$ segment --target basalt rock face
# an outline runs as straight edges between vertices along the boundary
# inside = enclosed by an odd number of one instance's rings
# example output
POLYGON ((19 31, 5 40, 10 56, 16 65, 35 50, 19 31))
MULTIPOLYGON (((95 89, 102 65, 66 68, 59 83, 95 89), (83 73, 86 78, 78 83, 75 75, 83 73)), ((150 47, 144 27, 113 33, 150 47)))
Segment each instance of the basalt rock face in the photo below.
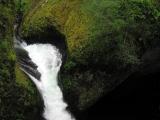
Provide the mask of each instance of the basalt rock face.
POLYGON ((90 0, 86 1, 78 0, 39 0, 36 5, 34 0, 29 4, 33 4, 25 14, 20 29, 21 37, 25 39, 29 43, 51 43, 57 46, 62 52, 67 50, 67 60, 64 60, 64 64, 62 67, 59 83, 63 91, 65 99, 69 104, 72 110, 83 110, 91 105, 102 96, 113 89, 127 78, 131 74, 140 68, 143 72, 147 59, 148 51, 153 49, 154 45, 158 43, 160 37, 158 32, 160 27, 159 16, 160 12, 158 0, 151 0, 145 1, 133 0, 127 1, 121 0, 117 1, 109 0, 90 0))

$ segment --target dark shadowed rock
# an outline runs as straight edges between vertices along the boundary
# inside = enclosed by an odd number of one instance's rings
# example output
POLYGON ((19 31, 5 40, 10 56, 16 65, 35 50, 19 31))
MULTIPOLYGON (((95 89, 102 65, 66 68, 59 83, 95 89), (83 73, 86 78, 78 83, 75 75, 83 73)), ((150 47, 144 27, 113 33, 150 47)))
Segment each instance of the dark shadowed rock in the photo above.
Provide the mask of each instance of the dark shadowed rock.
POLYGON ((36 79, 40 80, 41 75, 37 69, 37 68, 36 64, 34 64, 28 55, 28 52, 23 49, 24 48, 16 47, 15 50, 18 60, 18 62, 23 70, 24 70, 28 73, 35 77, 36 79))
POLYGON ((156 48, 154 48, 150 50, 146 51, 147 52, 143 55, 142 59, 143 65, 141 67, 140 71, 144 74, 155 73, 160 71, 160 48, 158 47, 156 48))

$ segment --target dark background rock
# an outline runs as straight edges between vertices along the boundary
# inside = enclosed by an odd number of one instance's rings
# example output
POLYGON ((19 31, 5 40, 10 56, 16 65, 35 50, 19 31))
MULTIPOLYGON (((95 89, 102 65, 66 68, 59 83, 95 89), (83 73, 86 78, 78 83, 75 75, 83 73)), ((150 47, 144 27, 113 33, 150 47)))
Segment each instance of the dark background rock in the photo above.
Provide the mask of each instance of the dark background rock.
POLYGON ((160 104, 160 93, 159 95, 160 87, 160 81, 159 83, 160 75, 159 77, 160 72, 158 70, 157 73, 145 74, 143 74, 139 72, 137 72, 133 74, 129 77, 120 85, 111 92, 110 92, 99 100, 91 107, 85 111, 78 115, 77 115, 79 119, 77 120, 95 120, 100 119, 115 120, 119 119, 128 120, 139 120, 147 118, 147 119, 154 120, 159 120, 160 118, 160 108, 159 110, 160 104))

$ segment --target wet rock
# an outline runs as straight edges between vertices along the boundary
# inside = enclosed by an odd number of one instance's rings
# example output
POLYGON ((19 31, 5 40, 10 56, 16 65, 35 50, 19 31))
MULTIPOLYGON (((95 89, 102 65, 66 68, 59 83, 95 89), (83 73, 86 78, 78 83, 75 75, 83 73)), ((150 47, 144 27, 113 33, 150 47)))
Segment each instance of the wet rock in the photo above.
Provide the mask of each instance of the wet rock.
POLYGON ((16 47, 15 50, 16 54, 18 59, 17 58, 18 62, 23 70, 27 72, 33 76, 37 79, 40 80, 41 75, 39 71, 38 72, 36 64, 32 62, 32 61, 28 55, 28 52, 22 48, 18 47, 16 47))

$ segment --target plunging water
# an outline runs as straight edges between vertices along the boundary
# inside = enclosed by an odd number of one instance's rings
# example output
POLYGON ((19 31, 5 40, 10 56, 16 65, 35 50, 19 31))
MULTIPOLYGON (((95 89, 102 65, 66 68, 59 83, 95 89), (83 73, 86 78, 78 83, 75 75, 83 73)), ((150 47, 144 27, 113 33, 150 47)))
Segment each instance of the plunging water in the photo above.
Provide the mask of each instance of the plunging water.
POLYGON ((63 96, 61 90, 58 85, 57 81, 58 73, 60 69, 62 63, 61 59, 61 55, 58 50, 53 46, 49 44, 37 44, 29 45, 21 44, 21 45, 29 54, 29 56, 31 59, 38 67, 37 69, 41 74, 40 80, 38 80, 34 77, 28 73, 27 73, 31 78, 36 85, 42 96, 44 101, 44 107, 45 105, 43 117, 47 120, 74 120, 70 114, 66 111, 67 104, 63 101, 63 96))

